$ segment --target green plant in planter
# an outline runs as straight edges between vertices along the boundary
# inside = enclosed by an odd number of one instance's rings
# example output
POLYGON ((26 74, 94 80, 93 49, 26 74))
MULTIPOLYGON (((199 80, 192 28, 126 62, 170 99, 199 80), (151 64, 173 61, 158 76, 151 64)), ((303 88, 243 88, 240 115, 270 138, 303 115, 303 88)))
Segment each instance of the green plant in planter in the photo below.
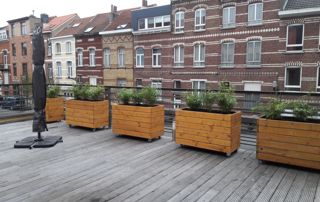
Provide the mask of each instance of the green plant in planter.
POLYGON ((227 85, 226 86, 223 82, 222 84, 220 84, 219 90, 216 95, 217 101, 217 103, 219 107, 222 112, 227 114, 232 112, 231 111, 237 103, 236 97, 234 96, 234 92, 232 88, 227 85))
POLYGON ((127 105, 129 104, 130 100, 132 97, 132 90, 126 89, 121 89, 119 93, 118 94, 118 101, 120 101, 120 103, 127 105))
POLYGON ((134 92, 133 90, 132 96, 132 100, 135 105, 141 105, 141 104, 143 101, 143 96, 144 96, 141 90, 135 90, 134 92))
POLYGON ((211 92, 207 92, 200 95, 202 95, 202 105, 204 109, 210 112, 212 111, 213 104, 215 103, 217 99, 217 95, 215 93, 211 92))
POLYGON ((293 113, 296 119, 300 121, 305 121, 309 118, 307 117, 315 116, 317 114, 317 110, 313 108, 313 107, 306 103, 301 101, 292 101, 294 102, 289 102, 286 107, 293 110, 293 113))
POLYGON ((148 106, 154 106, 157 100, 157 92, 155 88, 150 87, 146 87, 141 90, 141 95, 143 99, 143 103, 148 106))
POLYGON ((201 109, 202 107, 202 100, 201 96, 197 93, 190 93, 185 96, 187 106, 192 110, 196 111, 201 109))
POLYGON ((103 98, 104 88, 103 88, 99 86, 93 86, 86 88, 84 94, 85 92, 85 99, 93 101, 96 101, 103 100, 103 98))
POLYGON ((49 88, 47 92, 47 97, 50 98, 57 98, 59 96, 60 92, 60 87, 58 86, 53 86, 49 88))
POLYGON ((268 104, 264 104, 256 106, 254 109, 255 112, 259 112, 262 113, 262 116, 268 119, 273 119, 278 120, 276 119, 281 119, 281 115, 287 107, 287 103, 276 99, 271 100, 268 104))

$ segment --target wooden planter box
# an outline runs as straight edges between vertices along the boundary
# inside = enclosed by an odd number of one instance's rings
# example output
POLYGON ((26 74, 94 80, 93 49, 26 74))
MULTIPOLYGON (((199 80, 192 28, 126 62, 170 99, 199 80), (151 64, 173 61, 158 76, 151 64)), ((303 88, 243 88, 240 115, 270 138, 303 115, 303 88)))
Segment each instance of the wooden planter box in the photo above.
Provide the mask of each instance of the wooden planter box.
POLYGON ((64 120, 64 98, 47 98, 46 101, 46 110, 45 108, 46 114, 46 121, 49 122, 55 122, 59 121, 64 120))
POLYGON ((144 138, 150 141, 155 138, 159 138, 163 135, 164 131, 164 106, 160 105, 152 107, 135 106, 125 105, 121 105, 114 104, 112 107, 112 130, 114 134, 131 136, 144 138))
POLYGON ((233 114, 224 114, 201 112, 192 111, 184 110, 176 110, 176 143, 178 144, 190 146, 205 149, 226 153, 229 156, 235 151, 239 148, 240 144, 241 120, 241 112, 237 112, 233 114))
POLYGON ((94 129, 106 127, 109 125, 109 105, 108 101, 104 100, 105 101, 89 101, 71 100, 67 100, 66 103, 66 123, 70 126, 78 126, 85 127, 93 129, 94 132, 96 130, 94 129))
POLYGON ((275 162, 299 166, 316 169, 320 169, 320 124, 312 123, 307 123, 290 121, 270 120, 260 118, 258 121, 257 153, 257 159, 262 160, 275 162))

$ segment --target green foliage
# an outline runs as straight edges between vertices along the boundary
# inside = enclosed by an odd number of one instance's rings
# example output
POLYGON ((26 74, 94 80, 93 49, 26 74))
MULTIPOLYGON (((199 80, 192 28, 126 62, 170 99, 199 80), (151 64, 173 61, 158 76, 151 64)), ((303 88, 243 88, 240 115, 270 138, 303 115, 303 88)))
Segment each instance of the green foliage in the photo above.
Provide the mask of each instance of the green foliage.
POLYGON ((216 95, 217 101, 217 103, 220 109, 223 113, 231 113, 231 111, 237 103, 236 97, 234 96, 234 92, 232 88, 227 85, 224 84, 226 83, 221 83, 219 87, 219 90, 216 95))
POLYGON ((50 98, 57 98, 59 96, 60 92, 60 87, 58 86, 52 86, 48 89, 47 93, 47 97, 50 98))
POLYGON ((103 94, 104 90, 103 87, 97 86, 90 86, 92 87, 85 85, 86 86, 77 85, 79 86, 74 86, 72 89, 73 95, 74 93, 74 98, 77 100, 85 100, 96 101, 103 100, 103 94))
POLYGON ((281 114, 283 113, 287 106, 287 103, 276 99, 273 99, 272 101, 267 104, 258 105, 258 106, 254 108, 254 111, 262 113, 262 117, 263 116, 268 119, 281 119, 281 114))
POLYGON ((205 92, 207 93, 203 93, 202 96, 202 102, 203 108, 210 112, 212 111, 213 104, 215 103, 217 99, 217 95, 215 93, 209 92, 205 92))
POLYGON ((150 87, 146 87, 142 89, 141 94, 141 95, 143 99, 143 103, 148 106, 152 106, 155 105, 155 104, 157 100, 157 90, 154 88, 150 87))
POLYGON ((134 92, 133 90, 132 96, 132 100, 135 105, 141 105, 141 104, 143 101, 143 96, 144 96, 141 90, 135 90, 134 92))
POLYGON ((288 108, 293 110, 293 113, 296 119, 300 121, 305 121, 309 118, 307 117, 313 116, 317 114, 317 112, 313 107, 306 103, 301 101, 295 101, 288 103, 288 108))
POLYGON ((127 105, 129 104, 130 100, 131 99, 133 94, 132 91, 133 90, 125 89, 121 89, 119 93, 118 94, 118 99, 120 102, 121 103, 127 105))
POLYGON ((195 110, 196 111, 201 109, 202 107, 202 95, 201 97, 198 93, 194 92, 194 93, 187 94, 185 97, 187 106, 192 110, 195 110))

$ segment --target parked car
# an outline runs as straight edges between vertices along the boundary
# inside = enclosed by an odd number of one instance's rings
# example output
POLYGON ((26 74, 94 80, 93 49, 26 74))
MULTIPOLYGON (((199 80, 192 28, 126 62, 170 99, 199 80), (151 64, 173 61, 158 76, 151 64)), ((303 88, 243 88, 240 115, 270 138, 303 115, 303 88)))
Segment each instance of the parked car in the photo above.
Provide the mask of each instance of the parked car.
POLYGON ((11 96, 9 97, 5 97, 2 102, 2 108, 5 109, 15 110, 16 109, 26 109, 27 107, 27 98, 18 96, 11 96))

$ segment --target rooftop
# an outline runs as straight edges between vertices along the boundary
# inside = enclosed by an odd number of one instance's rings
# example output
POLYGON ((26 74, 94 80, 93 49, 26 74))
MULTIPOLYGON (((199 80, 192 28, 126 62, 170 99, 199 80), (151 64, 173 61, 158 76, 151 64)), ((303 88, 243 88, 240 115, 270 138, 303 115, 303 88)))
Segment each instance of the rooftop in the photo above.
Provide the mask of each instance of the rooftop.
POLYGON ((285 10, 289 10, 302 9, 311 8, 320 7, 320 0, 287 0, 286 7, 285 5, 285 10))
POLYGON ((62 16, 56 17, 52 17, 48 23, 44 24, 44 26, 43 31, 45 32, 49 32, 55 29, 69 20, 78 15, 76 14, 71 14, 69 15, 62 16))
POLYGON ((13 149, 14 142, 27 136, 34 135, 31 131, 32 121, 23 122, 0 125, 0 153, 0 201, 144 201, 231 201, 320 201, 320 174, 314 171, 274 164, 260 164, 255 158, 255 151, 242 148, 229 158, 219 153, 205 151, 176 145, 168 135, 159 140, 149 143, 144 140, 113 135, 110 129, 100 130, 94 132, 81 128, 68 128, 64 122, 49 124, 49 131, 42 135, 62 135, 64 141, 52 148, 46 149, 13 149))
POLYGON ((93 16, 85 18, 77 19, 76 19, 71 23, 69 27, 67 27, 57 34, 57 37, 67 36, 72 35, 76 35, 81 33, 88 27, 86 27, 89 22, 95 17, 93 16))

